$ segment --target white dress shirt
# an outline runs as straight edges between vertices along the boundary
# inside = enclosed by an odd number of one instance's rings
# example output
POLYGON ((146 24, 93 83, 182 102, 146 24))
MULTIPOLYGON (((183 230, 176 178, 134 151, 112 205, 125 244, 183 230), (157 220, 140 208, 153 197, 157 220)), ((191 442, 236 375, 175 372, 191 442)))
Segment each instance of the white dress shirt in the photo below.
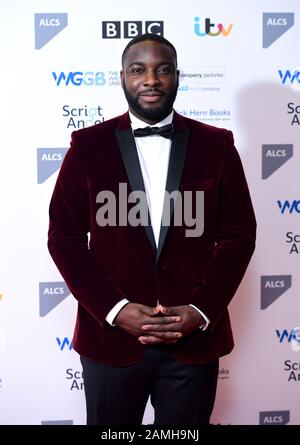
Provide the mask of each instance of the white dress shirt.
MULTIPOLYGON (((150 135, 152 136, 134 137, 143 178, 154 236, 157 247, 158 245, 164 199, 167 176, 171 146, 171 140, 158 135, 150 135)), ((113 326, 113 321, 116 316, 123 306, 129 302, 127 299, 121 299, 110 311, 106 317, 106 321, 113 326)), ((142 121, 129 112, 132 130, 149 126, 146 122, 142 121)), ((171 124, 173 119, 173 111, 164 119, 153 126, 160 127, 164 125, 171 124)), ((203 330, 206 329, 210 321, 201 310, 193 305, 191 306, 198 310, 205 320, 206 324, 200 326, 203 330)))

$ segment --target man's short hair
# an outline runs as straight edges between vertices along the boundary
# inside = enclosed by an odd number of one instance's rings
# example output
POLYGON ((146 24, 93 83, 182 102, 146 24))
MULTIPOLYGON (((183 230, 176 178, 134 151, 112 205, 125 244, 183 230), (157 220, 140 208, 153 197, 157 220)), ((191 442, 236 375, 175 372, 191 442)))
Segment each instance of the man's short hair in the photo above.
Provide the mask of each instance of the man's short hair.
POLYGON ((124 62, 128 51, 131 46, 138 43, 145 41, 153 41, 158 42, 167 46, 173 51, 175 57, 176 63, 177 65, 177 53, 175 48, 172 43, 163 37, 157 34, 147 33, 138 36, 134 38, 128 43, 123 52, 122 57, 122 67, 124 66, 124 62))

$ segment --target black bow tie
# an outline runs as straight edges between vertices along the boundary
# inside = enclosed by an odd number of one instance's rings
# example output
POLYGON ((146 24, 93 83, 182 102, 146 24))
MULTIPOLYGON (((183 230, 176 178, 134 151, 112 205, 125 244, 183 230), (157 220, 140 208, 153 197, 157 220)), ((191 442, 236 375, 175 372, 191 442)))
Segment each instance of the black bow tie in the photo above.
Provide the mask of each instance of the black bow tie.
POLYGON ((166 138, 171 139, 173 131, 173 124, 169 124, 164 126, 158 127, 152 127, 148 126, 144 128, 139 128, 134 130, 134 136, 137 137, 142 137, 154 135, 158 135, 166 138))

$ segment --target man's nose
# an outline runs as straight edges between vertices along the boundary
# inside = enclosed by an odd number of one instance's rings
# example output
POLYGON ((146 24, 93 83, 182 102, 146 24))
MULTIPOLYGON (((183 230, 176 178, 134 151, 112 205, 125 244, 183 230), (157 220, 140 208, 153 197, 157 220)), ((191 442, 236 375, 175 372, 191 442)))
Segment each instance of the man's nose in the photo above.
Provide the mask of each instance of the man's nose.
POLYGON ((153 86, 159 84, 160 82, 159 78, 156 72, 151 70, 150 72, 150 70, 146 72, 144 76, 144 85, 151 86, 153 86))

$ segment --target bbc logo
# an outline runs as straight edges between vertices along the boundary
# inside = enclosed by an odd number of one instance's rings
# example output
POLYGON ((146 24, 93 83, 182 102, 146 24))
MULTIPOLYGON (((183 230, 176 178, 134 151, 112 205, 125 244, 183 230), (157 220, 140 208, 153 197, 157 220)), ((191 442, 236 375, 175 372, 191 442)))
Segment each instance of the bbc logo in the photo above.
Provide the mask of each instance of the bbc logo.
POLYGON ((118 21, 102 21, 102 38, 111 39, 126 38, 130 39, 138 36, 144 33, 150 33, 157 34, 163 36, 163 27, 164 21, 148 21, 144 22, 140 21, 126 21, 122 22, 118 21), (120 26, 123 22, 123 27, 120 26))

